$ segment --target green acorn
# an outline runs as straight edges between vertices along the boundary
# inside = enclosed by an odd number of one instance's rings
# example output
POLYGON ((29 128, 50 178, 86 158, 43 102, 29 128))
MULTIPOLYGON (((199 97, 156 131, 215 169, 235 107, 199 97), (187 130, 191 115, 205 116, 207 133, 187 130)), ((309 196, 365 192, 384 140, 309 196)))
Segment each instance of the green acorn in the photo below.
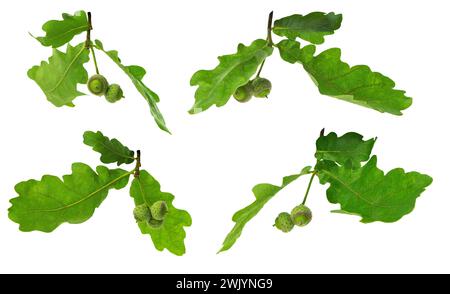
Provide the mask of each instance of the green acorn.
POLYGON ((151 220, 147 221, 147 224, 151 227, 155 229, 161 228, 163 224, 163 220, 157 220, 152 218, 151 220))
POLYGON ((95 95, 100 96, 104 95, 107 91, 108 87, 108 83, 107 79, 103 76, 98 74, 91 76, 88 81, 87 86, 90 92, 95 95))
POLYGON ((136 206, 133 211, 134 217, 135 218, 137 222, 143 222, 143 221, 147 222, 151 220, 152 218, 150 210, 146 204, 142 204, 137 206, 136 206))
POLYGON ((251 82, 248 82, 248 83, 244 85, 237 88, 233 96, 237 101, 242 103, 247 102, 252 98, 253 94, 253 87, 251 82))
POLYGON ((302 204, 297 206, 291 211, 291 217, 294 224, 301 227, 306 225, 310 222, 312 218, 312 214, 311 210, 307 207, 302 204))
POLYGON ((253 95, 258 98, 264 98, 268 96, 270 94, 272 86, 271 82, 267 79, 258 77, 252 81, 253 93, 253 95))
POLYGON ((124 97, 123 95, 123 91, 120 86, 121 85, 115 84, 111 84, 108 88, 105 95, 106 100, 111 103, 117 102, 119 100, 124 97))
POLYGON ((152 218, 159 221, 162 221, 165 217, 168 211, 168 207, 165 201, 156 201, 150 208, 150 210, 152 218))
POLYGON ((275 222, 274 226, 278 229, 285 233, 289 232, 293 229, 294 225, 293 220, 292 222, 291 216, 290 214, 286 212, 283 212, 279 214, 275 220, 275 222))

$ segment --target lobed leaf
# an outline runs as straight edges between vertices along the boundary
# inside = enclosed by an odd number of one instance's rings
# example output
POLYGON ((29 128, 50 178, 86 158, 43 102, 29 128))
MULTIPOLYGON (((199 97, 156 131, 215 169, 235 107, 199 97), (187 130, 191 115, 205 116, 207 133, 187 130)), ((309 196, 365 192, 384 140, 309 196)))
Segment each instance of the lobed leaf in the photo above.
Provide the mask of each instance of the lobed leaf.
POLYGON ((50 46, 54 48, 57 48, 71 41, 73 37, 88 30, 89 26, 87 15, 84 11, 79 11, 72 15, 65 13, 62 14, 63 20, 51 20, 47 22, 42 26, 42 30, 46 32, 45 36, 41 37, 34 38, 39 41, 43 46, 50 46))
POLYGON ((134 65, 130 66, 126 66, 122 64, 121 60, 118 55, 118 51, 114 50, 106 51, 105 50, 101 41, 97 40, 95 42, 95 48, 96 48, 102 51, 114 61, 124 72, 130 79, 138 91, 144 98, 147 102, 150 108, 150 111, 160 129, 170 133, 165 123, 164 117, 158 108, 157 103, 160 101, 158 95, 147 87, 142 80, 146 73, 145 69, 139 66, 134 65))
POLYGON ((333 164, 320 164, 316 167, 322 183, 329 183, 330 185, 327 191, 328 200, 332 203, 339 203, 342 208, 336 212, 352 214, 356 214, 362 217, 361 222, 368 223, 376 221, 389 222, 395 222, 405 215, 409 213, 414 209, 416 198, 433 182, 430 176, 414 172, 405 173, 404 169, 398 168, 394 169, 386 174, 376 166, 377 162, 376 156, 373 156, 363 167, 356 169, 351 169, 333 164))
POLYGON ((302 169, 300 173, 289 176, 284 177, 283 181, 281 186, 271 185, 273 184, 259 184, 253 187, 253 193, 256 199, 253 203, 235 213, 232 219, 235 223, 235 225, 228 235, 227 235, 219 252, 225 251, 231 248, 240 236, 245 226, 264 206, 267 202, 271 199, 280 191, 285 187, 303 175, 310 173, 311 167, 308 166, 302 169))
POLYGON ((91 146, 93 150, 101 154, 100 160, 104 163, 117 163, 118 166, 124 163, 127 164, 134 162, 134 151, 131 150, 116 139, 110 139, 102 134, 103 133, 99 131, 95 132, 90 131, 86 131, 83 136, 84 140, 84 144, 91 146))
POLYGON ((395 83, 389 78, 377 72, 373 72, 367 65, 359 65, 351 67, 340 59, 342 51, 338 48, 333 48, 326 50, 314 57, 315 46, 311 44, 300 49, 300 44, 295 41, 281 41, 277 46, 283 59, 291 63, 297 58, 297 62, 302 63, 304 68, 309 74, 314 82, 318 87, 320 93, 326 95, 376 110, 380 112, 385 112, 396 115, 401 115, 403 110, 409 107, 412 103, 412 98, 405 96, 405 91, 394 89, 395 83))
POLYGON ((161 200, 165 201, 168 206, 168 212, 164 220, 162 227, 158 228, 152 228, 145 222, 139 222, 138 225, 142 233, 150 235, 156 249, 160 251, 167 249, 172 253, 176 255, 183 255, 185 252, 185 246, 184 241, 186 234, 184 230, 184 226, 190 226, 192 222, 191 218, 188 212, 175 208, 172 203, 174 199, 173 195, 165 192, 161 192, 160 185, 147 171, 142 170, 139 176, 133 180, 130 191, 130 195, 134 198, 135 205, 145 204, 149 207, 155 202, 161 200))
POLYGON ((300 38, 314 44, 322 44, 324 41, 324 36, 334 34, 334 31, 340 28, 342 20, 342 15, 333 13, 333 12, 326 14, 322 12, 313 12, 304 16, 299 14, 297 14, 282 18, 274 22, 273 32, 278 35, 293 40, 300 38))
POLYGON ((103 166, 98 166, 95 173, 88 165, 81 163, 74 163, 72 166, 72 174, 63 176, 62 180, 56 176, 48 175, 43 176, 40 181, 34 180, 25 181, 16 185, 15 189, 19 196, 10 200, 12 205, 9 209, 9 218, 20 225, 19 229, 22 231, 31 231, 36 230, 46 232, 51 232, 64 222, 75 224, 83 223, 90 218, 106 197, 110 189, 122 189, 127 185, 130 173, 120 169, 109 169, 103 166))
POLYGON ((316 151, 315 156, 317 160, 327 160, 335 162, 341 165, 345 165, 348 167, 357 168, 361 166, 361 162, 366 162, 369 158, 376 139, 371 139, 364 141, 362 135, 352 132, 347 133, 340 137, 338 137, 333 131, 327 135, 319 137, 316 142, 316 151))
POLYGON ((213 70, 199 70, 193 75, 190 82, 192 86, 198 86, 195 95, 195 103, 189 112, 192 114, 206 110, 213 105, 220 107, 226 104, 230 97, 235 93, 236 89, 248 82, 256 72, 258 68, 265 59, 272 54, 273 48, 266 40, 258 39, 248 46, 241 44, 238 45, 237 53, 218 57, 219 61, 219 65, 213 70))
POLYGON ((42 61, 40 65, 32 67, 28 72, 28 77, 32 79, 37 83, 44 93, 49 101, 58 107, 65 106, 74 106, 72 102, 75 98, 85 94, 77 90, 77 84, 86 84, 88 80, 88 74, 83 65, 89 61, 89 51, 83 42, 73 48, 69 43, 65 54, 57 49, 53 49, 53 55, 49 58, 48 62, 42 61))

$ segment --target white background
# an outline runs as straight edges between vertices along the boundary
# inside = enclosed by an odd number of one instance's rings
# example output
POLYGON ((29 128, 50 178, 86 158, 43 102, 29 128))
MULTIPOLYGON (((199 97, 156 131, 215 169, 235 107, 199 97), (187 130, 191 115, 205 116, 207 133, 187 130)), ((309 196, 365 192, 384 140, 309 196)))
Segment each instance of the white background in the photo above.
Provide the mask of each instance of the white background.
POLYGON ((48 272, 71 273, 350 273, 450 272, 449 207, 449 141, 448 128, 450 101, 448 91, 450 69, 447 1, 300 1, 241 1, 180 0, 176 1, 24 1, 0 3, 2 36, 0 78, 1 84, 0 111, 1 132, 0 229, 0 272, 39 273, 48 272), (342 28, 334 35, 327 37, 322 49, 336 46, 342 48, 343 59, 353 65, 366 64, 390 77, 415 100, 402 118, 385 114, 320 95, 306 73, 298 66, 282 62, 276 50, 266 64, 263 75, 271 79, 274 86, 270 99, 240 104, 232 100, 222 108, 213 107, 206 112, 192 116, 186 112, 193 105, 195 88, 189 86, 189 78, 197 69, 211 69, 217 65, 216 56, 235 52, 238 43, 265 37, 267 14, 275 10, 275 19, 292 14, 319 11, 344 13, 342 28), (141 235, 132 216, 133 203, 126 190, 112 192, 90 220, 80 225, 63 224, 51 234, 37 232, 23 233, 7 217, 8 201, 15 196, 14 185, 20 181, 48 174, 61 175, 69 173, 71 162, 81 161, 96 166, 99 156, 81 143, 84 130, 101 130, 108 136, 118 138, 130 147, 143 149, 143 164, 161 183, 163 190, 176 194, 175 206, 189 210, 193 218, 193 226, 187 229, 187 253, 182 257, 155 250, 148 236, 141 235), (284 234, 271 227, 275 216, 300 202, 307 184, 307 178, 299 180, 276 197, 249 223, 233 248, 222 254, 215 254, 232 225, 231 214, 252 202, 251 188, 262 181, 280 185, 282 177, 297 172, 305 165, 314 164, 315 141, 322 127, 340 134, 353 131, 379 139, 373 151, 379 156, 379 166, 385 170, 400 167, 433 175, 434 182, 418 200, 415 211, 394 224, 360 224, 357 217, 329 213, 335 206, 327 202, 324 187, 315 182, 308 203, 315 217, 309 226, 284 234), (28 33, 41 34, 40 26, 49 19, 59 19, 62 12, 73 12, 80 9, 93 12, 93 37, 102 39, 106 48, 118 49, 125 64, 139 64, 149 71, 144 81, 161 96, 160 107, 174 135, 167 135, 156 127, 146 104, 123 74, 107 59, 99 54, 100 69, 110 80, 123 85, 127 98, 117 104, 109 104, 97 97, 85 96, 75 99, 76 108, 57 108, 47 101, 38 86, 25 75, 28 68, 49 56, 52 50, 40 46, 28 33))

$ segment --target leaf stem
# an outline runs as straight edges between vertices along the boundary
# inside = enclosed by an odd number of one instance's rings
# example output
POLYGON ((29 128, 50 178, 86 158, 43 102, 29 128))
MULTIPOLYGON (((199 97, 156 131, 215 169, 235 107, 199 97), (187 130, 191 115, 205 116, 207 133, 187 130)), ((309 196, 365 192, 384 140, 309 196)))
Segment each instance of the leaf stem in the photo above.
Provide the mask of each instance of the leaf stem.
POLYGON ((140 174, 141 160, 141 152, 142 151, 138 150, 137 149, 136 164, 134 171, 134 176, 135 178, 139 178, 140 174))
POLYGON ((256 77, 260 77, 260 75, 264 66, 266 59, 264 59, 260 66, 260 67, 257 73, 256 77))
POLYGON ((90 46, 90 50, 92 54, 94 62, 96 73, 96 74, 100 74, 98 67, 98 66, 96 58, 95 51, 93 46, 90 46))
POLYGON ((309 181, 308 185, 304 198, 302 202, 302 204, 303 206, 306 202, 311 186, 314 178, 316 174, 316 171, 314 171, 311 175, 310 181, 309 181))

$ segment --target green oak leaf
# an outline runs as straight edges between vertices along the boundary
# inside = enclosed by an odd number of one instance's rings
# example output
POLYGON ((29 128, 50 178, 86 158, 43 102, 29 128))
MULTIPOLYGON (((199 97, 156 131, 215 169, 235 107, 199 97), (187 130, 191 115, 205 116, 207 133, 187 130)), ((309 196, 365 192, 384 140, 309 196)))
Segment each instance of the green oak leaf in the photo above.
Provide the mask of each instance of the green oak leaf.
POLYGON ((316 150, 315 157, 319 160, 326 160, 333 161, 341 165, 345 165, 348 167, 357 168, 361 166, 361 162, 364 162, 368 160, 375 142, 376 138, 364 141, 362 135, 352 132, 347 133, 340 137, 338 137, 333 131, 327 135, 319 137, 316 142, 316 150))
POLYGON ((326 14, 322 12, 313 12, 304 16, 297 14, 282 18, 274 22, 273 32, 278 35, 293 40, 300 38, 314 44, 322 44, 324 41, 324 36, 333 34, 335 30, 340 28, 342 20, 342 15, 333 13, 333 12, 326 14))
POLYGON ((88 30, 89 26, 87 15, 84 11, 79 11, 72 15, 65 13, 62 14, 63 20, 51 20, 45 23, 42 27, 43 31, 45 31, 46 35, 42 37, 34 37, 44 46, 50 46, 54 48, 57 48, 71 41, 73 37, 88 30))
POLYGON ((376 156, 373 156, 364 166, 358 169, 351 169, 333 164, 323 165, 316 166, 321 183, 329 183, 330 185, 327 191, 327 197, 330 202, 335 204, 339 203, 341 208, 337 211, 352 214, 356 214, 362 217, 361 222, 368 223, 376 221, 387 222, 395 222, 414 209, 416 198, 433 182, 430 176, 416 172, 410 172, 406 173, 403 169, 397 168, 390 171, 386 174, 376 166, 377 162, 376 156))
POLYGON ((376 110, 380 112, 385 112, 396 115, 401 115, 403 110, 409 107, 412 103, 412 98, 405 96, 405 91, 394 89, 395 83, 389 78, 377 72, 373 72, 367 65, 359 65, 351 67, 340 59, 342 51, 338 48, 333 48, 326 50, 315 56, 315 45, 308 45, 300 49, 300 44, 295 41, 283 41, 276 45, 280 51, 281 58, 293 64, 294 58, 298 58, 297 62, 301 63, 319 89, 320 93, 326 95, 376 110))
POLYGON ((90 131, 86 131, 83 136, 84 140, 84 144, 91 146, 93 150, 101 154, 100 160, 104 163, 117 163, 118 166, 124 163, 127 164, 134 162, 134 151, 131 150, 116 139, 110 139, 102 134, 103 133, 99 131, 95 132, 90 131))
POLYGON ((66 105, 73 106, 72 102, 75 98, 85 94, 77 90, 77 84, 86 84, 88 80, 88 74, 83 65, 89 61, 89 51, 83 43, 73 47, 68 43, 66 53, 62 52, 57 49, 53 49, 53 54, 47 62, 43 60, 39 66, 33 66, 28 72, 28 77, 32 79, 37 83, 44 93, 49 101, 58 107, 66 105))
POLYGON ((12 205, 9 209, 9 218, 20 225, 19 229, 26 232, 36 230, 46 232, 51 232, 64 222, 75 224, 83 223, 90 218, 106 197, 110 189, 119 189, 123 188, 127 185, 130 173, 120 169, 109 169, 103 166, 98 166, 95 173, 88 165, 81 163, 74 163, 72 166, 72 174, 63 176, 62 180, 56 176, 48 175, 43 176, 40 181, 34 180, 30 180, 22 182, 16 185, 15 189, 19 196, 10 200, 12 205))
POLYGON ((284 177, 281 186, 274 185, 265 183, 254 186, 252 190, 256 200, 251 204, 235 213, 232 219, 235 223, 233 228, 226 237, 224 241, 223 240, 223 245, 219 252, 225 251, 231 248, 240 236, 245 226, 253 217, 257 215, 267 202, 271 199, 279 192, 288 185, 303 175, 311 173, 311 166, 304 167, 300 173, 284 177))
POLYGON ((258 39, 253 42, 249 47, 242 44, 238 45, 237 53, 218 57, 219 61, 219 65, 212 70, 200 70, 193 74, 190 82, 191 86, 198 86, 195 95, 195 103, 189 113, 193 114, 206 110, 213 105, 219 107, 225 105, 231 96, 235 93, 236 89, 248 82, 256 72, 258 68, 265 59, 272 54, 273 48, 266 40, 258 39))
POLYGON ((142 233, 150 235, 156 249, 161 251, 165 248, 175 255, 183 255, 185 252, 185 246, 184 241, 186 234, 184 228, 186 226, 190 226, 192 222, 191 218, 188 212, 175 208, 172 203, 174 199, 173 195, 165 192, 161 192, 160 185, 146 170, 140 171, 140 175, 133 180, 130 190, 130 194, 134 199, 135 205, 147 204, 148 208, 157 201, 162 200, 166 202, 168 207, 168 212, 164 220, 162 227, 158 228, 153 228, 145 222, 139 222, 138 225, 142 233))
POLYGON ((123 65, 118 55, 118 51, 114 50, 106 51, 103 46, 102 42, 96 39, 94 47, 102 51, 114 61, 123 71, 130 79, 138 91, 144 98, 147 102, 150 108, 150 111, 160 129, 170 133, 167 127, 163 116, 158 108, 157 103, 160 101, 158 95, 147 87, 142 80, 146 73, 145 69, 139 66, 134 65, 128 66, 123 65))

